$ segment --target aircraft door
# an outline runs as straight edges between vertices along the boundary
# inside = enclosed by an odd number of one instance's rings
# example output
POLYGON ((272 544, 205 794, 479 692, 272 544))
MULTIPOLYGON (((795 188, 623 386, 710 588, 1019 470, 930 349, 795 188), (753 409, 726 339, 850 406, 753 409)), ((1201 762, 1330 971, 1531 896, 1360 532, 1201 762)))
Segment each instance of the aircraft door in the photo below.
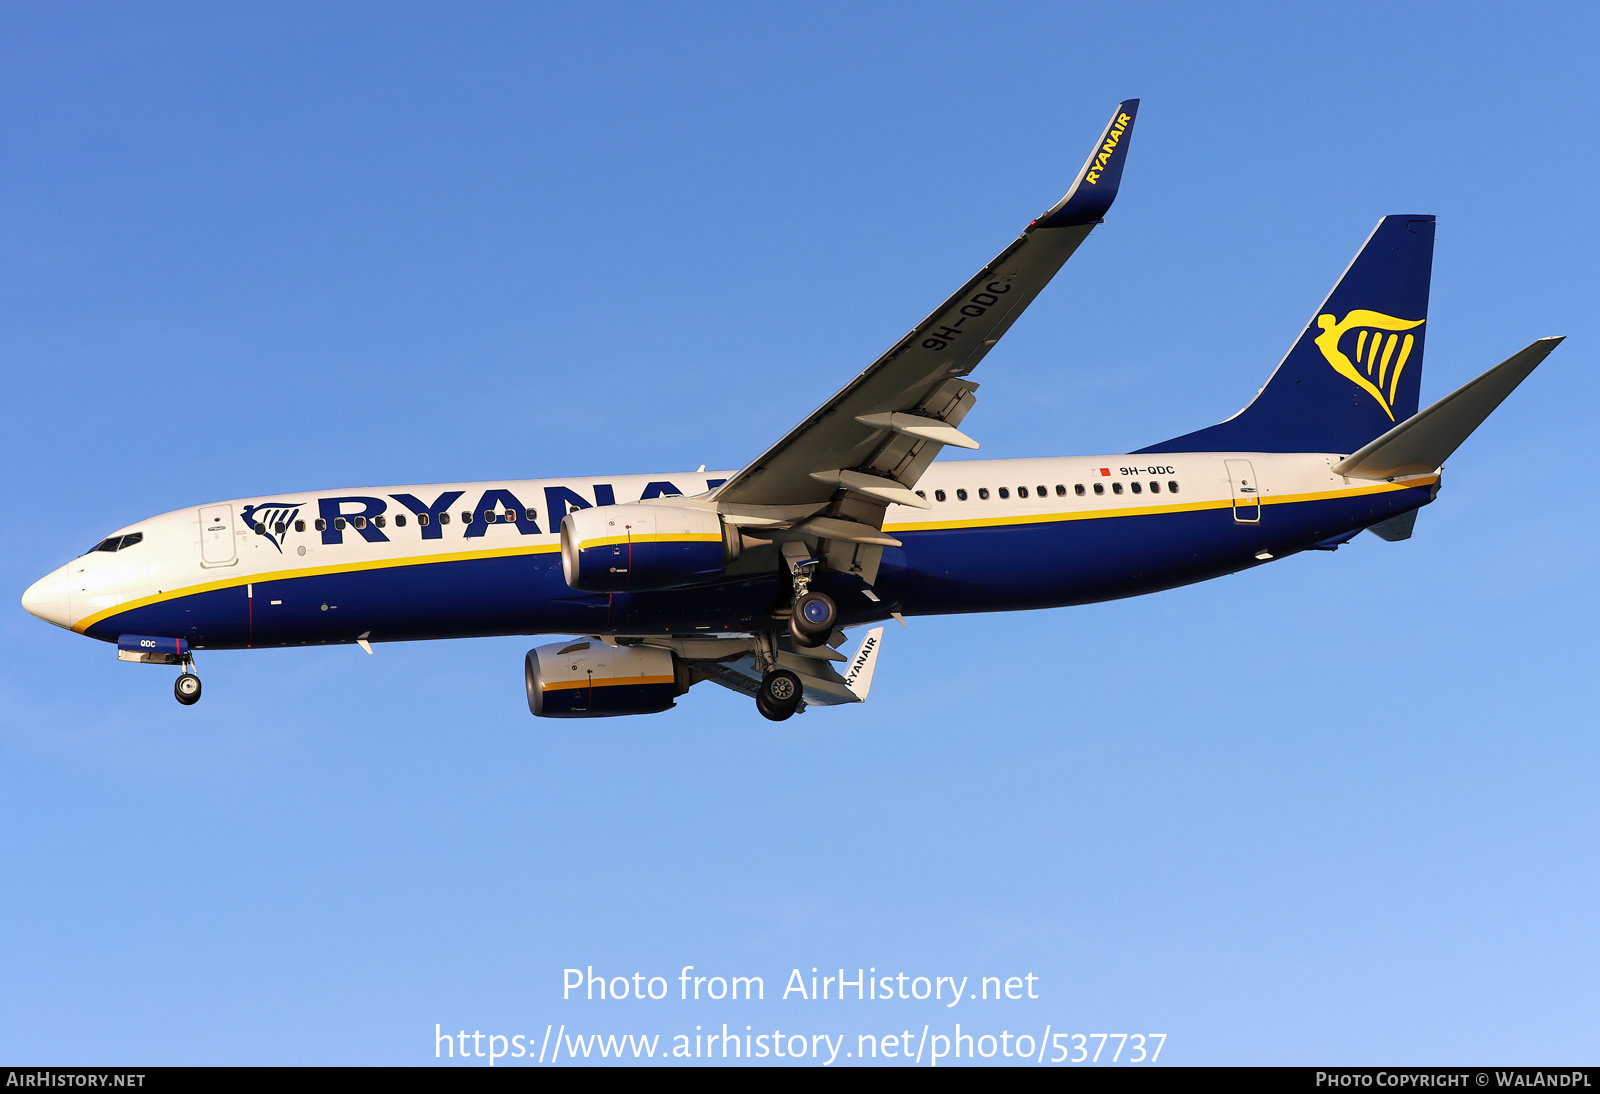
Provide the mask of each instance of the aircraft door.
POLYGON ((1229 459, 1224 461, 1227 471, 1232 495, 1233 517, 1236 523, 1260 523, 1260 496, 1259 485, 1250 460, 1229 459))
POLYGON ((232 506, 227 504, 206 506, 199 510, 201 545, 201 565, 207 567, 230 566, 237 561, 235 532, 232 506))

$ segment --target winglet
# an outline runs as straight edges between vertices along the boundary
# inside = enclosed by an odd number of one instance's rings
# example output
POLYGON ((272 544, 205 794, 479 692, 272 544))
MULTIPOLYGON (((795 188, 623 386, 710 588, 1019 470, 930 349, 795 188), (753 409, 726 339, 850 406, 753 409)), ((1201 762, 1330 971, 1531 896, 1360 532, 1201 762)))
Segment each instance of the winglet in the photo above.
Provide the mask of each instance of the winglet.
POLYGON ((1119 104, 1101 137, 1066 195, 1054 206, 1030 225, 1028 229, 1069 227, 1095 223, 1101 220, 1110 208, 1118 192, 1139 100, 1131 98, 1119 104))
POLYGON ((865 702, 869 694, 878 654, 881 648, 883 628, 877 627, 870 631, 862 641, 855 654, 851 659, 850 666, 844 675, 844 683, 858 702, 865 702))

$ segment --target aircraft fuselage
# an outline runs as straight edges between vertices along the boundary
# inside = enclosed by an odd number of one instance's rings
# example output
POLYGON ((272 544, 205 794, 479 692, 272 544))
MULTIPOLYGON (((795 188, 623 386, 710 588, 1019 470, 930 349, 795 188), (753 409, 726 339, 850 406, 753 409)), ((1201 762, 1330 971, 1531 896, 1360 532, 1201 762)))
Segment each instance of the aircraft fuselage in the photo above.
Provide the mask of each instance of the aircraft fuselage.
MULTIPOLYGON (((128 634, 185 638, 194 649, 254 648, 523 634, 636 635, 752 634, 771 628, 788 592, 788 580, 773 546, 747 548, 720 579, 680 589, 596 594, 571 589, 562 575, 559 524, 569 508, 698 494, 732 475, 699 471, 586 479, 526 480, 292 492, 183 509, 131 524, 107 540, 139 532, 139 541, 119 550, 93 550, 48 575, 28 591, 29 609, 56 624, 107 642, 128 634)), ((1348 479, 1330 470, 1343 454, 1183 453, 947 462, 932 464, 919 485, 932 509, 890 506, 883 527, 904 546, 887 548, 871 586, 850 574, 824 573, 816 585, 837 600, 842 627, 907 616, 1055 607, 1132 596, 1219 576, 1343 538, 1433 500, 1438 474, 1376 482, 1348 479)))

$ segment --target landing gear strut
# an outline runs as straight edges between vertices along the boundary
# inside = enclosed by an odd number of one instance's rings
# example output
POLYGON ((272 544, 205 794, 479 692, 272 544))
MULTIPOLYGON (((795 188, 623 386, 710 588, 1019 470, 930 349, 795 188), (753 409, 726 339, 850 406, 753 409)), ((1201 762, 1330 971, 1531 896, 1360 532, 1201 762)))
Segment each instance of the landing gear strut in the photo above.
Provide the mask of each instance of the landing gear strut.
POLYGON ((765 717, 773 721, 784 721, 795 713, 802 699, 802 687, 798 676, 789 669, 776 668, 767 672, 759 685, 756 698, 757 710, 765 717))

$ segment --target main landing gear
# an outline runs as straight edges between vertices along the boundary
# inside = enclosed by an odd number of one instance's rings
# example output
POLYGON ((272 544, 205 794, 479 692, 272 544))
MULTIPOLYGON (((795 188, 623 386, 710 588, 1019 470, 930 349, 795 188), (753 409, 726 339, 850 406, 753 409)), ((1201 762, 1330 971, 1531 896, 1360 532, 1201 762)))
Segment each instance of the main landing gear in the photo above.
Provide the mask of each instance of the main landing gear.
POLYGON ((794 589, 795 598, 789 618, 789 629, 794 640, 801 645, 813 648, 824 644, 833 633, 838 619, 837 607, 831 597, 824 593, 810 590, 809 583, 818 564, 803 544, 788 542, 782 548, 794 589))
POLYGON ((758 688, 756 699, 758 711, 771 721, 783 721, 792 716, 797 710, 802 698, 802 687, 798 675, 787 669, 775 668, 765 674, 758 688))
POLYGON ((797 597, 789 621, 791 634, 796 641, 807 647, 816 647, 824 644, 833 633, 838 619, 838 612, 835 603, 826 593, 808 591, 797 597))

